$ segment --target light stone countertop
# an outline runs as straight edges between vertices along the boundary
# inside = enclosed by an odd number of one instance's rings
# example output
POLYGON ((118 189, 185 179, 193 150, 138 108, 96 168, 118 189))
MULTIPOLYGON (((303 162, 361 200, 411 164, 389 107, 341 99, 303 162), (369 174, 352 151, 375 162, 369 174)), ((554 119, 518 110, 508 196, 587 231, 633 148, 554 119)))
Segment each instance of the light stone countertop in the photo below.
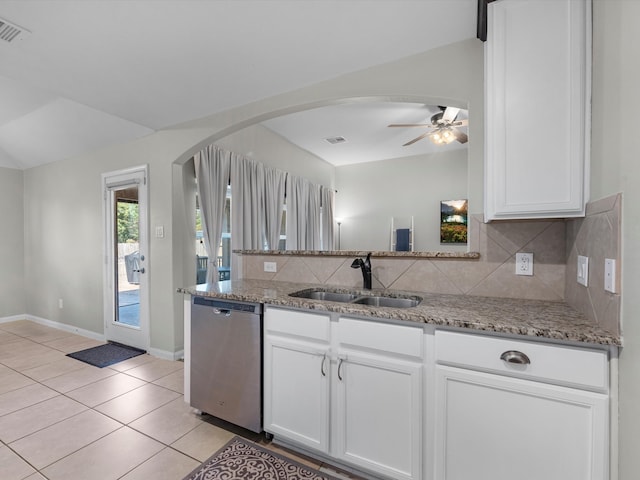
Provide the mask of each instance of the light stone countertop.
POLYGON ((304 284, 266 280, 248 280, 226 281, 216 285, 203 284, 191 287, 179 288, 178 292, 192 295, 260 303, 363 316, 469 329, 550 339, 562 341, 621 346, 621 338, 599 326, 563 302, 500 298, 375 289, 371 290, 362 290, 328 285, 304 284), (407 308, 376 307, 358 304, 323 301, 289 296, 289 294, 309 288, 338 292, 356 292, 363 295, 383 294, 387 296, 405 297, 418 296, 423 299, 419 306, 407 308))
POLYGON ((322 251, 320 250, 233 250, 233 253, 244 255, 279 256, 344 257, 363 257, 370 253, 373 258, 394 257, 425 258, 438 258, 472 260, 476 260, 480 258, 480 252, 465 252, 427 251, 377 251, 355 250, 322 251))

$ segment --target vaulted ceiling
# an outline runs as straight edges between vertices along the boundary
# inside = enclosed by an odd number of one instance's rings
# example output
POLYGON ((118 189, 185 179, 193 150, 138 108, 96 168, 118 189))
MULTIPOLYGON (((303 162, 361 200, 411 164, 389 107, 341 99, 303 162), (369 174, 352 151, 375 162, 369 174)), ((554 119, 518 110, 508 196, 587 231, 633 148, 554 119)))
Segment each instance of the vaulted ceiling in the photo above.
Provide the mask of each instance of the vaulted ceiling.
POLYGON ((144 136, 162 129, 368 67, 377 65, 476 36, 476 0, 59 0, 0 0, 0 21, 23 30, 13 41, 0 40, 0 166, 24 169, 78 155, 144 136))

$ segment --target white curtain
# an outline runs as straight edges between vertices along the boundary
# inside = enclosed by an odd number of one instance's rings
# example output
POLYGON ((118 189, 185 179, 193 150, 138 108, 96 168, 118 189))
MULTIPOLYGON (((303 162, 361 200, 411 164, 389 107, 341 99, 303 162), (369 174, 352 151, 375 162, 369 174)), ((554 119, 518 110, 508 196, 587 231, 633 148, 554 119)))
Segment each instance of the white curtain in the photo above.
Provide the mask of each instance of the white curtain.
POLYGON ((322 250, 334 250, 335 225, 334 214, 335 190, 323 186, 321 189, 322 215, 321 225, 322 235, 322 250))
POLYGON ((308 200, 309 182, 302 178, 288 174, 286 184, 286 206, 287 210, 286 233, 286 250, 301 250, 306 249, 306 226, 307 220, 306 213, 308 206, 308 200))
POLYGON ((271 168, 265 166, 265 233, 268 250, 278 250, 279 242, 285 197, 286 172, 271 168))
POLYGON ((286 226, 286 250, 322 250, 321 228, 321 186, 314 184, 303 178, 288 174, 286 188, 287 221, 286 226))
POLYGON ((321 186, 316 184, 309 184, 309 192, 307 216, 306 241, 306 245, 304 249, 309 250, 322 250, 321 211, 321 186))
MULTIPOLYGON (((211 283, 218 278, 216 256, 221 239, 226 192, 229 181, 231 186, 231 250, 249 250, 278 249, 285 194, 287 207, 286 246, 287 250, 333 250, 333 190, 310 182, 304 178, 291 175, 235 153, 224 150, 214 145, 210 145, 195 156, 196 172, 203 223, 205 245, 209 254, 207 282, 211 283)), ((232 270, 238 266, 232 264, 232 270)))
POLYGON ((231 154, 231 164, 232 220, 231 235, 232 249, 243 249, 260 250, 264 249, 265 237, 265 173, 263 164, 236 154, 231 154))
POLYGON ((218 282, 217 254, 222 235, 223 221, 226 193, 230 175, 230 154, 213 145, 210 145, 194 156, 198 191, 205 246, 208 253, 207 283, 218 282))

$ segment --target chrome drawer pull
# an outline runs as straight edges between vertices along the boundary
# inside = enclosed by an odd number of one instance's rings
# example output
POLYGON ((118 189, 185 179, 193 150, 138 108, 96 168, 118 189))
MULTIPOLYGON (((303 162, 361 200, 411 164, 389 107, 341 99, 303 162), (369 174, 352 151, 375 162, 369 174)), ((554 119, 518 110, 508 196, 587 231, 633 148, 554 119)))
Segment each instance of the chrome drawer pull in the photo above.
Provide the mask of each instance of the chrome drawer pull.
POLYGON ((528 356, 522 352, 513 350, 505 351, 500 357, 500 359, 508 363, 517 364, 531 364, 530 360, 528 356))

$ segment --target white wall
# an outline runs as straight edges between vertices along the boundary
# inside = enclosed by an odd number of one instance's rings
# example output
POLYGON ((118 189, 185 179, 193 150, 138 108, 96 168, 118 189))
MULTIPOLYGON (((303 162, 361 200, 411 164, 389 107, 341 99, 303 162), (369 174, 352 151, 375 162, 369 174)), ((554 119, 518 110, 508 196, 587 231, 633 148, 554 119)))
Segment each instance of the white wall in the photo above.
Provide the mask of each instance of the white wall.
MULTIPOLYGON (((467 251, 467 245, 441 245, 439 236, 440 214, 440 200, 467 199, 467 148, 440 153, 357 164, 336 168, 336 217, 342 219, 340 248, 344 250, 389 250, 391 218, 407 220, 414 216, 415 251, 467 251)), ((396 228, 405 228, 410 225, 396 223, 396 228)))
POLYGON ((592 170, 591 191, 592 199, 598 199, 617 192, 623 192, 622 287, 622 330, 624 343, 619 362, 619 446, 620 450, 619 467, 621 480, 635 480, 640 472, 640 457, 638 453, 638 436, 640 432, 640 296, 640 277, 636 274, 640 267, 640 230, 637 225, 640 218, 640 165, 637 142, 638 116, 640 109, 640 63, 638 59, 640 3, 635 0, 595 0, 593 12, 594 26, 593 87, 592 170))
MULTIPOLYGON (((24 172, 25 192, 24 220, 25 224, 25 263, 27 294, 25 310, 28 314, 103 334, 103 232, 101 178, 102 173, 144 164, 149 164, 150 219, 151 232, 157 224, 165 227, 165 238, 151 237, 148 268, 150 287, 151 347, 168 353, 182 349, 181 310, 182 295, 177 294, 174 280, 173 249, 173 161, 183 152, 207 134, 196 130, 161 132, 136 141, 80 157, 29 169, 24 172), (58 309, 58 298, 64 299, 64 309, 58 309)), ((176 213, 175 217, 184 219, 184 208, 176 213)))
POLYGON ((24 272, 24 234, 23 211, 23 171, 0 167, 0 318, 24 314, 25 310, 24 297, 25 293, 24 272))

